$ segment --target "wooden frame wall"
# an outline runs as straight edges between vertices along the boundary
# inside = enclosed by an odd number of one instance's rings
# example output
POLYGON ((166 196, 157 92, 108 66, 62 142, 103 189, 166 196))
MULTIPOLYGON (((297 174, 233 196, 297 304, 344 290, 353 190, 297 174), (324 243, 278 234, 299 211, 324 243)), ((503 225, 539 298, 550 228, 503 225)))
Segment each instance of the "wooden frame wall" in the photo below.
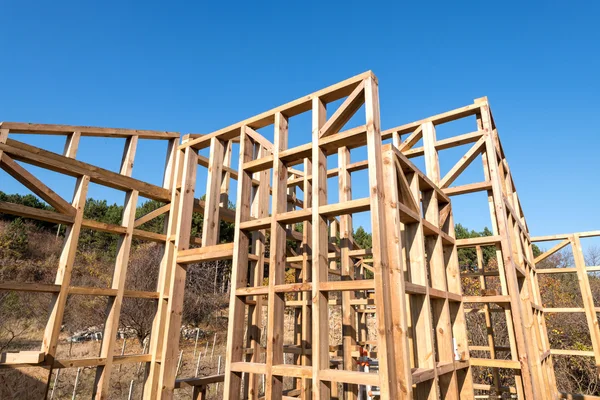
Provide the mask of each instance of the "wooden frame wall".
MULTIPOLYGON (((600 332, 597 314, 600 308, 595 306, 589 279, 588 273, 600 271, 600 265, 587 266, 581 244, 581 238, 600 237, 600 231, 589 231, 566 234, 532 237, 531 241, 537 244, 549 241, 561 241, 542 254, 536 257, 535 262, 539 263, 561 250, 570 247, 573 255, 574 266, 562 268, 538 268, 536 273, 547 275, 573 273, 577 275, 581 297, 583 301, 583 307, 579 308, 551 307, 545 307, 541 304, 544 313, 562 314, 567 313, 584 313, 585 315, 592 346, 592 351, 560 349, 549 348, 550 353, 555 356, 577 356, 594 357, 597 371, 600 371, 600 332)), ((561 398, 569 398, 570 394, 560 392, 561 398)), ((596 396, 585 396, 585 398, 594 399, 600 398, 596 396)))
POLYGON ((117 356, 114 350, 120 316, 121 305, 124 297, 159 299, 159 293, 127 290, 125 282, 131 242, 134 237, 161 243, 167 243, 167 236, 138 229, 139 225, 169 211, 172 182, 173 155, 179 140, 179 133, 60 125, 49 125, 3 122, 0 126, 0 167, 54 208, 53 212, 4 202, 0 202, 0 212, 23 217, 67 225, 66 234, 54 284, 32 284, 16 282, 0 282, 0 289, 49 293, 53 295, 49 317, 40 350, 32 358, 32 352, 12 353, 3 356, 0 368, 17 368, 27 366, 39 366, 48 369, 47 387, 49 387, 52 370, 58 368, 97 367, 94 398, 108 398, 110 378, 113 364, 148 362, 152 357, 148 354, 117 356), (68 295, 108 296, 108 308, 100 354, 96 357, 73 359, 57 359, 56 351, 66 303, 68 295), (106 289, 86 287, 75 287, 71 285, 71 275, 81 228, 92 229, 119 235, 115 267, 111 287, 106 289), (114 225, 84 219, 83 214, 89 182, 120 190, 125 192, 124 212, 121 225, 114 225), (169 141, 162 188, 136 179, 131 178, 137 146, 139 139, 156 139, 169 141), (75 159, 81 138, 90 137, 125 138, 125 144, 119 174, 75 159), (77 178, 72 202, 66 201, 27 170, 20 163, 28 164, 77 178), (66 140, 63 154, 53 153, 24 143, 13 138, 25 133, 33 134, 64 135, 66 140), (136 221, 135 217, 138 195, 167 203, 164 207, 136 221))
MULTIPOLYGON (((381 132, 377 78, 369 71, 213 133, 185 136, 180 145, 178 133, 57 125, 6 123, 0 124, 0 166, 56 210, 46 211, 0 202, 0 212, 68 225, 55 285, 41 285, 1 282, 0 289, 53 293, 54 300, 40 352, 3 355, 0 368, 15 368, 32 365, 54 368, 97 366, 95 398, 107 398, 113 364, 146 362, 145 398, 171 399, 178 388, 194 387, 194 399, 206 398, 206 386, 224 380, 224 398, 332 398, 357 399, 360 385, 377 386, 383 398, 472 398, 476 392, 516 393, 520 398, 545 399, 557 396, 552 365, 553 350, 549 348, 537 277, 531 242, 551 239, 531 237, 486 97, 471 105, 381 132), (231 295, 225 373, 219 376, 176 379, 183 296, 187 266, 201 261, 232 259, 231 295), (57 340, 68 294, 105 295, 110 299, 100 357, 95 358, 56 360, 57 340), (70 280, 80 228, 95 229, 120 235, 112 286, 108 289, 71 287, 70 280), (123 297, 151 298, 158 302, 148 354, 124 356, 114 355, 114 340, 123 297), (165 244, 156 292, 130 291, 124 286, 131 241, 135 237, 165 244), (487 192, 493 236, 474 239, 455 239, 451 197, 479 191, 487 192), (492 330, 488 336, 489 358, 470 358, 468 341, 465 312, 482 312, 490 329, 490 314, 500 306, 507 319, 511 360, 499 359, 492 330), (104 224, 82 218, 89 181, 126 192, 122 225, 104 224), (138 139, 169 140, 163 188, 130 178, 138 139), (126 138, 126 144, 119 174, 75 160, 80 138, 90 136, 126 138), (479 270, 461 276, 476 276, 485 290, 487 277, 495 275, 501 280, 501 292, 475 296, 462 296, 457 248, 476 248, 479 270), (60 197, 15 161, 30 164, 77 178, 72 202, 60 197), (12 139, 18 133, 65 135, 64 154, 52 153, 12 139), (289 148, 289 121, 303 113, 312 113, 312 142, 289 148), (353 240, 353 214, 369 211, 373 249, 360 249, 353 240), (473 115, 476 121, 475 132, 437 140, 436 126, 473 115), (451 187, 469 164, 481 154, 485 181, 451 187), (466 144, 473 145, 444 177, 439 170, 443 150, 466 144), (329 313, 333 307, 342 307, 342 345, 329 347, 329 313), (367 170, 370 196, 353 199, 352 173, 367 170), (159 200, 166 205, 136 220, 137 196, 159 200), (164 213, 169 214, 163 235, 137 229, 142 224, 164 213), (495 246, 499 267, 497 272, 484 271, 482 247, 495 246), (492 367, 494 385, 472 382, 471 367, 492 367), (219 243, 219 221, 235 222, 234 243, 219 243), (208 168, 205 201, 196 199, 198 165, 208 168), (284 344, 284 314, 291 307, 294 321, 293 344, 284 344), (201 238, 190 237, 193 211, 205 213, 201 238), (515 387, 501 387, 498 376, 500 367, 515 370, 515 387), (360 362, 367 356, 379 360, 378 374, 360 372, 360 362), (338 203, 328 204, 328 178, 338 177, 338 203), (228 209, 230 179, 237 180, 236 211, 228 209), (239 168, 231 168, 232 143, 240 143, 239 168), (409 159, 424 156, 426 174, 414 166, 409 159), (359 127, 346 128, 362 108, 365 114, 359 127), (352 160, 353 149, 366 148, 366 160, 352 160), (338 156, 338 168, 327 169, 327 156, 338 156), (273 144, 258 132, 272 125, 273 144), (376 338, 369 337, 367 326, 375 315, 376 338), (341 105, 328 116, 327 105, 336 102, 341 105), (285 281, 286 271, 293 271, 293 283, 285 281), (209 157, 200 156, 201 149, 209 149, 209 157), (269 236, 270 257, 264 257, 269 236)), ((600 335, 590 316, 596 311, 589 299, 585 308, 597 363, 600 335)), ((566 243, 579 250, 579 234, 563 235, 566 243)), ((581 256, 576 255, 575 273, 586 275, 581 256)), ((589 285, 581 285, 583 297, 589 294, 589 285)))
POLYGON ((419 398, 471 398, 473 392, 470 372, 457 260, 448 197, 397 151, 387 150, 389 159, 400 158, 413 177, 410 190, 403 173, 395 170, 401 161, 392 164, 394 176, 402 176, 400 181, 391 180, 390 193, 384 194, 381 183, 392 176, 384 166, 380 128, 377 80, 369 72, 218 131, 188 141, 179 148, 200 150, 220 141, 240 139, 240 153, 230 312, 226 361, 224 398, 282 398, 286 396, 305 398, 356 398, 359 385, 378 386, 383 398, 411 398, 414 384, 419 398), (400 325, 411 311, 408 300, 416 297, 414 308, 419 326, 410 337, 420 337, 423 332, 433 332, 434 323, 439 336, 428 341, 439 345, 436 351, 419 347, 416 358, 399 349, 408 349, 408 334, 400 325), (312 143, 288 148, 289 120, 304 112, 312 112, 312 143), (370 211, 374 249, 357 249, 352 238, 352 213, 370 211), (340 305, 343 313, 342 345, 340 349, 329 347, 329 308, 340 305), (369 198, 352 199, 351 172, 367 169, 371 189, 369 198), (379 374, 361 373, 356 366, 366 344, 375 345, 369 354, 379 360, 379 374), (260 255, 248 250, 260 246, 266 233, 270 236, 269 283, 264 286, 260 255), (287 307, 294 307, 294 344, 284 345, 284 312, 287 307), (355 319, 357 315, 376 314, 377 336, 375 342, 367 340, 363 317, 355 319), (327 204, 327 178, 336 176, 339 182, 339 203, 327 204), (413 261, 415 280, 403 288, 405 274, 399 257, 413 261), (364 104, 365 125, 343 130, 345 125, 364 104), (351 148, 367 147, 367 160, 350 162, 351 148), (413 232, 406 239, 412 250, 408 256, 401 238, 407 218, 413 232), (269 143, 257 130, 273 125, 274 144, 269 143), (326 158, 338 154, 338 169, 328 171, 326 158), (327 118, 327 104, 340 100, 342 105, 327 118), (295 283, 284 282, 285 270, 295 270, 295 283), (265 305, 268 315, 266 327, 261 326, 260 313, 265 305), (400 213, 386 201, 387 196, 396 196, 400 213), (436 305, 433 315, 423 304, 425 298, 436 305), (437 279, 429 281, 423 268, 431 269, 437 279), (288 352, 295 355, 293 364, 287 364, 284 357, 288 352), (294 187, 302 188, 304 200, 298 201, 294 187), (426 263, 426 251, 434 251, 437 256, 426 263), (400 307, 394 299, 405 296, 408 302, 400 307), (459 360, 455 361, 453 338, 457 341, 459 360), (272 181, 270 216, 267 188, 272 181), (261 330, 266 328, 266 345, 260 342, 261 330), (303 234, 292 229, 296 223, 303 224, 303 234), (260 375, 265 377, 264 393, 258 384, 260 375), (386 220, 397 217, 398 223, 391 228, 386 220), (403 181, 408 192, 400 192, 397 185, 403 181), (419 204, 423 195, 425 215, 421 215, 419 204), (299 245, 290 248, 285 239, 294 240, 299 245), (292 388, 285 387, 285 378, 292 378, 292 388), (331 297, 331 292, 341 292, 340 298, 331 297), (373 279, 366 279, 365 271, 371 271, 373 279), (340 364, 331 358, 342 355, 340 364), (304 170, 293 169, 302 163, 304 170), (343 383, 340 392, 336 383, 343 383))
POLYGON ((500 277, 501 293, 484 293, 488 296, 463 296, 464 303, 472 304, 470 312, 484 312, 488 326, 488 346, 471 350, 488 350, 490 358, 471 358, 471 365, 492 368, 495 385, 474 384, 474 389, 485 392, 492 390, 497 393, 515 391, 520 398, 554 398, 556 392, 552 362, 543 313, 531 243, 527 225, 490 109, 486 98, 479 98, 471 105, 384 131, 382 137, 392 138, 397 147, 409 158, 424 156, 428 176, 438 184, 447 196, 457 196, 481 191, 487 193, 492 225, 493 236, 473 239, 459 239, 456 244, 460 248, 476 248, 481 268, 481 246, 495 246, 499 267, 497 272, 480 271, 462 275, 479 277, 485 290, 485 280, 492 276, 500 277), (494 333, 490 321, 491 304, 504 308, 509 338, 511 360, 499 359, 496 355, 497 348, 494 344, 494 333), (476 131, 440 140, 436 139, 435 127, 449 122, 474 116, 476 120, 476 131), (443 150, 471 143, 470 148, 443 178, 439 174, 439 157, 443 150), (485 181, 452 187, 450 186, 480 154, 483 164, 485 181), (514 369, 517 388, 499 387, 498 372, 500 368, 514 369), (414 147, 421 139, 424 144, 420 147, 414 147))

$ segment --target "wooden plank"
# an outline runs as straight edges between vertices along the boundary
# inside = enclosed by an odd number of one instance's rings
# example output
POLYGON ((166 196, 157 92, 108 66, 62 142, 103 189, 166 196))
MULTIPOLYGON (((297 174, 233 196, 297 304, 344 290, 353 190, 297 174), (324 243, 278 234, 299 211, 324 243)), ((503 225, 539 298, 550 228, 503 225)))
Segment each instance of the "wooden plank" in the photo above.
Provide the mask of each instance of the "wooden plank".
MULTIPOLYGON (((249 238, 240 228, 241 223, 249 219, 251 215, 250 204, 250 195, 252 187, 252 177, 249 172, 243 170, 243 164, 251 160, 253 156, 252 145, 250 138, 246 134, 244 129, 240 137, 239 177, 236 203, 237 205, 234 239, 234 251, 232 264, 231 287, 227 340, 227 347, 225 359, 225 377, 223 399, 238 398, 241 387, 241 375, 234 368, 236 364, 259 365, 255 363, 243 363, 243 350, 245 307, 245 298, 236 297, 236 289, 248 286, 248 256, 249 238)), ((260 373, 259 368, 254 368, 251 373, 255 374, 260 373)))
POLYGON ((179 251, 177 257, 177 262, 180 264, 187 264, 219 260, 233 259, 234 243, 223 243, 225 244, 212 245, 208 245, 204 247, 190 249, 179 251))
POLYGON ((340 216, 340 215, 357 213, 367 211, 370 209, 370 202, 369 198, 361 198, 363 199, 348 200, 350 201, 340 202, 336 204, 330 204, 319 207, 319 213, 322 217, 326 218, 330 218, 340 216))
MULTIPOLYGON (((153 400, 159 396, 158 384, 164 340, 164 329, 168 315, 169 296, 173 259, 177 256, 174 240, 169 240, 164 242, 164 250, 160 265, 157 282, 157 290, 159 297, 157 304, 157 310, 153 321, 148 348, 151 355, 151 362, 146 367, 146 376, 143 393, 145 398, 153 400)), ((167 149, 167 156, 165 162, 165 172, 163 178, 163 187, 171 191, 172 197, 175 201, 171 206, 164 229, 165 236, 175 238, 179 212, 178 202, 180 197, 178 189, 182 181, 184 158, 184 152, 178 150, 175 141, 171 140, 167 149)), ((189 139, 184 137, 184 141, 189 139)))
POLYGON ((321 380, 321 371, 329 369, 329 362, 328 343, 329 339, 328 330, 329 319, 328 306, 328 293, 320 291, 320 284, 328 281, 328 231, 327 220, 319 212, 319 208, 327 203, 327 163, 325 154, 319 145, 319 134, 326 121, 326 114, 325 103, 319 98, 314 98, 312 102, 312 217, 312 270, 311 274, 313 283, 312 294, 312 375, 312 392, 314 400, 325 400, 331 397, 331 386, 321 380))
POLYGON ((379 382, 378 374, 374 374, 362 372, 327 369, 322 371, 321 372, 321 377, 323 381, 338 382, 359 385, 364 385, 377 386, 379 382))
POLYGON ((12 160, 9 156, 5 154, 0 161, 0 166, 10 175, 27 188, 40 197, 56 210, 61 213, 72 216, 75 216, 75 210, 71 204, 66 201, 28 171, 12 160))
POLYGON ((18 352, 8 352, 0 353, 0 364, 6 365, 17 364, 38 364, 43 361, 45 356, 44 352, 40 351, 20 351, 18 352))
POLYGON ((81 136, 91 136, 121 138, 128 138, 133 136, 137 136, 144 139, 179 139, 179 133, 175 132, 127 129, 66 125, 42 124, 15 122, 2 122, 1 127, 15 133, 61 135, 69 135, 75 132, 79 132, 81 136))
POLYGON ((246 133, 254 142, 259 144, 270 153, 272 153, 273 152, 274 144, 272 143, 262 135, 253 129, 246 125, 244 128, 246 133))
POLYGON ((265 397, 277 399, 283 395, 283 377, 273 374, 273 366, 283 364, 284 314, 284 296, 276 294, 275 286, 284 284, 285 280, 286 254, 286 226, 277 220, 277 216, 287 211, 287 186, 288 172, 286 166, 279 158, 280 152, 286 149, 288 145, 288 119, 282 114, 278 112, 275 116, 274 133, 273 161, 272 214, 270 230, 271 236, 270 243, 269 290, 267 300, 268 304, 267 339, 266 364, 266 382, 265 397))
POLYGON ((58 224, 72 224, 74 220, 74 217, 55 212, 7 202, 0 201, 0 213, 20 216, 25 218, 29 218, 58 224))
MULTIPOLYGON (((352 350, 356 345, 355 325, 356 315, 354 309, 351 305, 351 301, 356 297, 352 291, 345 291, 341 293, 342 299, 342 332, 343 366, 344 370, 353 371, 357 369, 357 365, 356 361, 352 356, 352 350)), ((340 266, 342 279, 354 280, 354 264, 352 259, 349 254, 353 247, 353 233, 352 216, 348 214, 342 214, 340 218, 340 266)), ((338 150, 338 197, 340 204, 352 200, 352 186, 351 175, 347 169, 351 159, 350 151, 347 147, 343 147, 338 150)), ((358 385, 344 384, 343 391, 347 400, 355 400, 358 396, 358 385)))
POLYGON ((201 377, 185 378, 181 379, 177 379, 175 385, 175 389, 179 389, 198 386, 201 386, 224 381, 224 374, 220 374, 218 375, 212 375, 201 377))
MULTIPOLYGON (((9 132, 9 130, 7 129, 0 129, 0 144, 5 144, 8 138, 9 132)), ((0 162, 3 157, 3 151, 0 147, 0 162)), ((1 127, 1 123, 0 125, 1 127)))
POLYGON ((222 179, 223 165, 225 153, 225 143, 217 138, 211 140, 209 164, 207 175, 206 191, 202 235, 202 247, 216 245, 219 239, 219 233, 220 221, 219 217, 220 203, 220 194, 222 179))
POLYGON ((364 103, 364 84, 362 81, 350 94, 334 113, 320 130, 319 138, 323 138, 338 133, 364 103))
MULTIPOLYGON (((552 241, 559 240, 565 240, 569 238, 573 234, 557 234, 559 235, 538 236, 530 238, 532 242, 552 241)), ((598 231, 594 231, 578 232, 577 235, 581 238, 592 237, 596 237, 600 236, 600 230, 596 230, 598 231)))
POLYGON ((397 204, 401 201, 398 174, 402 174, 406 185, 402 190, 407 192, 405 197, 414 200, 410 191, 410 187, 401 170, 397 170, 395 161, 396 155, 391 149, 383 152, 382 162, 384 183, 385 211, 386 245, 388 249, 390 282, 390 294, 394 300, 391 305, 394 347, 394 361, 398 379, 398 398, 409 399, 413 397, 409 338, 408 340, 409 331, 408 322, 406 314, 409 309, 407 302, 408 298, 405 296, 406 288, 404 280, 403 249, 401 234, 402 229, 399 210, 397 204))
MULTIPOLYGON (((171 399, 173 395, 179 353, 178 347, 180 332, 186 271, 185 266, 177 263, 176 256, 169 258, 169 264, 165 264, 163 267, 170 270, 163 284, 162 292, 168 299, 164 312, 164 325, 158 378, 156 380, 157 389, 156 396, 160 399, 171 399)), ((172 192, 172 211, 176 207, 175 218, 174 246, 177 251, 188 249, 191 235, 191 223, 193 208, 197 166, 197 153, 191 148, 186 148, 182 157, 180 154, 181 174, 181 179, 172 192)))
POLYGON ((568 239, 566 239, 551 248, 534 259, 534 263, 537 264, 553 254, 570 244, 572 242, 568 239))
MULTIPOLYGON (((67 227, 55 280, 55 284, 60 286, 60 291, 52 296, 52 301, 50 307, 50 312, 45 329, 41 347, 41 351, 46 354, 45 360, 51 365, 55 358, 57 349, 58 341, 63 319, 64 311, 66 305, 72 270, 75 259, 87 193, 90 180, 88 176, 83 176, 76 181, 75 190, 72 203, 76 211, 72 225, 67 227)), ((48 391, 52 369, 50 368, 48 374, 46 393, 48 391)))
MULTIPOLYGON (((406 249, 406 269, 412 282, 405 282, 406 290, 419 295, 411 297, 410 315, 413 338, 420 338, 412 342, 414 366, 421 370, 429 370, 433 372, 435 379, 435 361, 437 352, 433 335, 433 323, 429 293, 429 285, 426 267, 426 259, 423 226, 420 218, 414 222, 405 224, 402 238, 403 244, 406 249)), ((414 391, 414 397, 420 399, 437 400, 439 390, 437 384, 430 387, 418 385, 414 391)), ((421 180, 417 173, 413 172, 405 174, 414 198, 419 198, 421 194, 420 189, 421 180)), ((414 384, 417 380, 413 372, 412 377, 414 384)))
POLYGON ((142 225, 147 222, 148 222, 165 213, 169 212, 171 208, 171 204, 167 204, 154 210, 135 220, 134 225, 136 228, 142 225))
POLYGON ((473 238, 463 239, 456 239, 456 244, 457 248, 464 248, 480 246, 495 246, 501 243, 502 237, 499 235, 495 235, 493 236, 486 236, 473 238))
POLYGON ((394 337, 392 332, 389 328, 392 324, 392 294, 390 288, 390 270, 387 246, 384 193, 379 184, 383 179, 383 171, 379 106, 378 85, 375 79, 371 78, 365 80, 365 103, 367 134, 367 152, 369 181, 371 205, 370 209, 372 232, 373 263, 375 287, 375 303, 378 311, 377 326, 378 333, 379 383, 382 398, 398 398, 400 387, 395 357, 394 337))
POLYGON ((63 152, 63 156, 70 158, 76 158, 76 156, 78 149, 81 135, 81 131, 75 131, 67 135, 63 152))
MULTIPOLYGON (((434 327, 438 353, 438 361, 444 363, 454 361, 454 351, 449 304, 447 299, 431 299, 433 319, 436 324, 434 327)), ((432 289, 438 289, 444 292, 448 292, 442 239, 439 235, 425 236, 425 250, 427 257, 428 271, 430 271, 430 281, 432 289)), ((436 185, 440 182, 440 172, 438 152, 435 148, 436 136, 435 129, 432 123, 425 123, 423 127, 423 140, 425 152, 425 164, 428 178, 436 185)), ((426 221, 431 223, 437 229, 440 225, 440 212, 437 194, 436 190, 424 190, 422 193, 423 209, 426 221)), ((457 375, 453 370, 451 374, 438 377, 441 392, 445 393, 445 397, 451 399, 459 399, 457 375)), ((423 222, 424 230, 427 225, 423 222)), ((432 293, 430 289, 430 298, 432 293)))
POLYGON ((453 196, 472 193, 491 190, 492 186, 490 182, 485 181, 477 183, 467 184, 455 187, 451 187, 443 189, 444 193, 448 196, 453 196))
MULTIPOLYGON (((312 366, 312 323, 313 322, 311 301, 314 290, 310 292, 303 292, 301 297, 302 301, 301 312, 301 321, 302 355, 301 360, 303 366, 312 366)), ((304 284, 312 280, 312 215, 310 221, 304 221, 301 246, 302 252, 302 259, 301 280, 304 284)), ((304 161, 304 170, 305 172, 302 189, 304 194, 304 201, 303 208, 306 209, 312 207, 312 181, 308 176, 312 171, 312 162, 308 157, 304 161)), ((302 379, 300 387, 300 393, 299 397, 304 400, 308 400, 312 398, 312 383, 310 379, 302 379)))
MULTIPOLYGON (((246 337, 246 345, 252 352, 246 358, 246 362, 260 362, 262 350, 260 341, 262 336, 263 320, 263 296, 255 296, 255 305, 248 305, 248 325, 246 337)), ((257 256, 256 261, 252 262, 249 275, 249 281, 254 287, 263 286, 265 258, 266 230, 252 232, 251 243, 251 248, 252 254, 257 256)), ((269 211, 270 171, 262 171, 253 175, 253 179, 259 181, 252 199, 251 208, 251 215, 256 218, 262 218, 267 216, 269 211)), ((256 400, 258 399, 259 389, 259 374, 244 374, 245 382, 243 386, 244 390, 243 396, 256 400)), ((259 158, 273 150, 266 150, 263 146, 256 146, 255 154, 259 158)))
POLYGON ((0 144, 0 149, 10 155, 15 160, 23 162, 70 176, 79 177, 85 175, 89 176, 92 182, 123 191, 136 190, 144 197, 163 202, 168 202, 170 198, 169 190, 126 176, 79 161, 29 145, 14 140, 8 139, 6 145, 0 144))
POLYGON ((423 133, 422 129, 422 125, 419 125, 410 135, 410 136, 403 141, 400 146, 395 146, 398 147, 400 151, 406 151, 411 149, 422 137, 423 133))
POLYGON ((470 364, 473 366, 503 368, 513 369, 517 370, 521 369, 521 363, 517 361, 509 360, 501 360, 497 359, 493 360, 489 359, 474 358, 470 358, 470 364))
POLYGON ((485 143, 485 135, 474 144, 465 154, 450 170, 444 177, 440 182, 440 188, 444 189, 450 186, 458 177, 472 162, 483 150, 485 143))

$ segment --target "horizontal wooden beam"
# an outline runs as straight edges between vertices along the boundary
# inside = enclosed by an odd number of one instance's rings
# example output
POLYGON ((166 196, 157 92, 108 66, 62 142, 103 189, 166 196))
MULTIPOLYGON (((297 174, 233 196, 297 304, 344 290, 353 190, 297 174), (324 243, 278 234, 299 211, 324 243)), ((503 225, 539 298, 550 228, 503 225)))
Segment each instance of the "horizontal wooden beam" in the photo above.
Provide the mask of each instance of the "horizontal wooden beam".
POLYGON ((491 190, 492 186, 491 182, 485 181, 486 182, 481 182, 463 185, 454 187, 444 188, 443 191, 447 196, 453 196, 491 190))
POLYGON ((187 264, 219 260, 232 259, 233 257, 233 251, 234 243, 227 243, 225 244, 221 244, 197 248, 195 248, 179 251, 177 257, 177 263, 182 264, 187 264))
POLYGON ((8 214, 37 220, 59 224, 73 224, 74 217, 56 212, 36 208, 8 202, 0 201, 0 213, 8 214))
POLYGON ((494 236, 487 236, 474 238, 460 239, 456 239, 456 248, 464 248, 480 246, 494 246, 500 243, 502 238, 498 235, 494 236))
POLYGON ((564 234, 531 237, 531 241, 534 242, 551 241, 568 239, 570 236, 577 235, 581 238, 588 237, 596 237, 600 236, 600 229, 595 231, 577 232, 576 233, 564 234))
POLYGON ((224 374, 218 375, 213 375, 201 377, 178 379, 175 382, 175 389, 180 389, 198 386, 204 386, 206 385, 224 381, 224 374))
POLYGON ((471 366, 492 367, 497 368, 516 369, 521 370, 521 365, 519 361, 512 360, 490 359, 474 358, 470 358, 469 361, 471 366))
MULTIPOLYGON (((61 286, 56 284, 26 283, 28 282, 2 282, 0 285, 0 290, 6 290, 43 293, 59 293, 61 286)), ((68 293, 75 295, 117 296, 117 289, 106 288, 79 287, 73 286, 68 288, 68 293)), ((124 297, 154 299, 159 298, 159 293, 157 292, 129 290, 124 290, 124 297)))
POLYGON ((20 351, 18 352, 12 352, 0 353, 0 364, 10 365, 19 364, 38 364, 42 362, 45 357, 45 353, 40 351, 20 351))
POLYGON ((86 126, 66 125, 42 124, 15 122, 1 122, 0 129, 9 129, 10 133, 33 134, 64 135, 68 135, 77 132, 82 136, 112 137, 117 138, 127 138, 133 136, 137 136, 143 139, 179 139, 180 135, 178 132, 159 131, 151 130, 142 130, 115 128, 94 127, 86 126))

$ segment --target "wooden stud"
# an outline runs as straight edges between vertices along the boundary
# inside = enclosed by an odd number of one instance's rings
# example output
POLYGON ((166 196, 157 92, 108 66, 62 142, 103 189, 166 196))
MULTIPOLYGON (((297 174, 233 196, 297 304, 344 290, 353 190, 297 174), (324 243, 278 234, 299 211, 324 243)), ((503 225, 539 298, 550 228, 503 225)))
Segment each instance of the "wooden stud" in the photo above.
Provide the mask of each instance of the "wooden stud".
POLYGON ((320 215, 319 207, 327 203, 327 179, 326 174, 327 168, 326 155, 319 146, 320 131, 326 121, 326 111, 325 104, 320 98, 314 98, 312 102, 312 216, 311 220, 312 226, 312 303, 312 389, 313 399, 325 400, 330 398, 331 390, 331 384, 321 379, 321 370, 329 370, 329 354, 327 350, 329 338, 328 293, 319 290, 321 283, 328 281, 328 243, 327 220, 320 215))

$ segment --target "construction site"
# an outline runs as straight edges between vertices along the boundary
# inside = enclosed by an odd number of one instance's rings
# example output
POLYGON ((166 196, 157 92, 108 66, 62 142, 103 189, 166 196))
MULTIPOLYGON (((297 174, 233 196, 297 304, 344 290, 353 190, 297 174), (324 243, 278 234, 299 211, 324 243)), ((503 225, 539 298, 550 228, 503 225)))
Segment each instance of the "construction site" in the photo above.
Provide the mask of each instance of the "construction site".
MULTIPOLYGON (((47 239, 34 240, 43 228, 57 238, 56 257, 43 257, 50 279, 20 278, 18 272, 0 274, 0 329, 4 318, 10 340, 0 337, 0 399, 327 399, 350 400, 401 399, 600 399, 600 389, 580 382, 597 382, 600 363, 600 332, 595 301, 600 260, 594 266, 584 254, 582 240, 600 236, 600 230, 532 237, 488 98, 469 99, 467 105, 395 127, 381 127, 378 79, 368 71, 287 103, 208 134, 14 122, 0 123, 0 192, 10 176, 41 202, 39 206, 0 197, 0 215, 11 217, 7 231, 40 221, 24 246, 42 245, 47 239), (85 249, 104 237, 114 237, 111 273, 100 286, 85 277, 97 261, 84 259, 85 249), (119 166, 110 170, 78 157, 79 143, 99 139, 125 147, 118 151, 119 166), (25 311, 2 315, 10 304, 38 304, 25 295, 44 296, 41 327, 26 341, 14 332, 25 311), (486 233, 465 237, 453 206, 466 197, 479 201, 469 211, 490 219, 486 233), (161 170, 162 185, 135 178, 136 150, 152 140, 167 151, 146 153, 161 170), (124 199, 113 222, 94 218, 87 203, 103 187, 124 199), (199 294, 225 298, 209 315, 221 329, 187 325, 189 311, 205 307, 192 302, 199 294), (69 178, 73 184, 73 198, 60 197, 43 171, 69 178), (76 307, 91 304, 92 323, 77 316, 79 333, 70 327, 76 307), (185 283, 204 269, 216 272, 193 293, 185 283), (60 138, 63 148, 51 152, 34 142, 41 135, 60 138), (149 249, 156 253, 155 277, 150 286, 134 285, 150 270, 149 249), (143 303, 152 311, 139 322, 123 309, 141 310, 143 303), (580 301, 569 303, 557 294, 566 284, 580 301), (570 246, 570 262, 550 262, 570 246), (585 339, 570 344, 568 329, 576 329, 585 339), (134 336, 134 325, 147 322, 147 332, 134 336), (578 385, 563 378, 576 368, 578 385), (157 205, 141 212, 145 200, 157 205)), ((18 234, 5 246, 15 254, 18 234)))

